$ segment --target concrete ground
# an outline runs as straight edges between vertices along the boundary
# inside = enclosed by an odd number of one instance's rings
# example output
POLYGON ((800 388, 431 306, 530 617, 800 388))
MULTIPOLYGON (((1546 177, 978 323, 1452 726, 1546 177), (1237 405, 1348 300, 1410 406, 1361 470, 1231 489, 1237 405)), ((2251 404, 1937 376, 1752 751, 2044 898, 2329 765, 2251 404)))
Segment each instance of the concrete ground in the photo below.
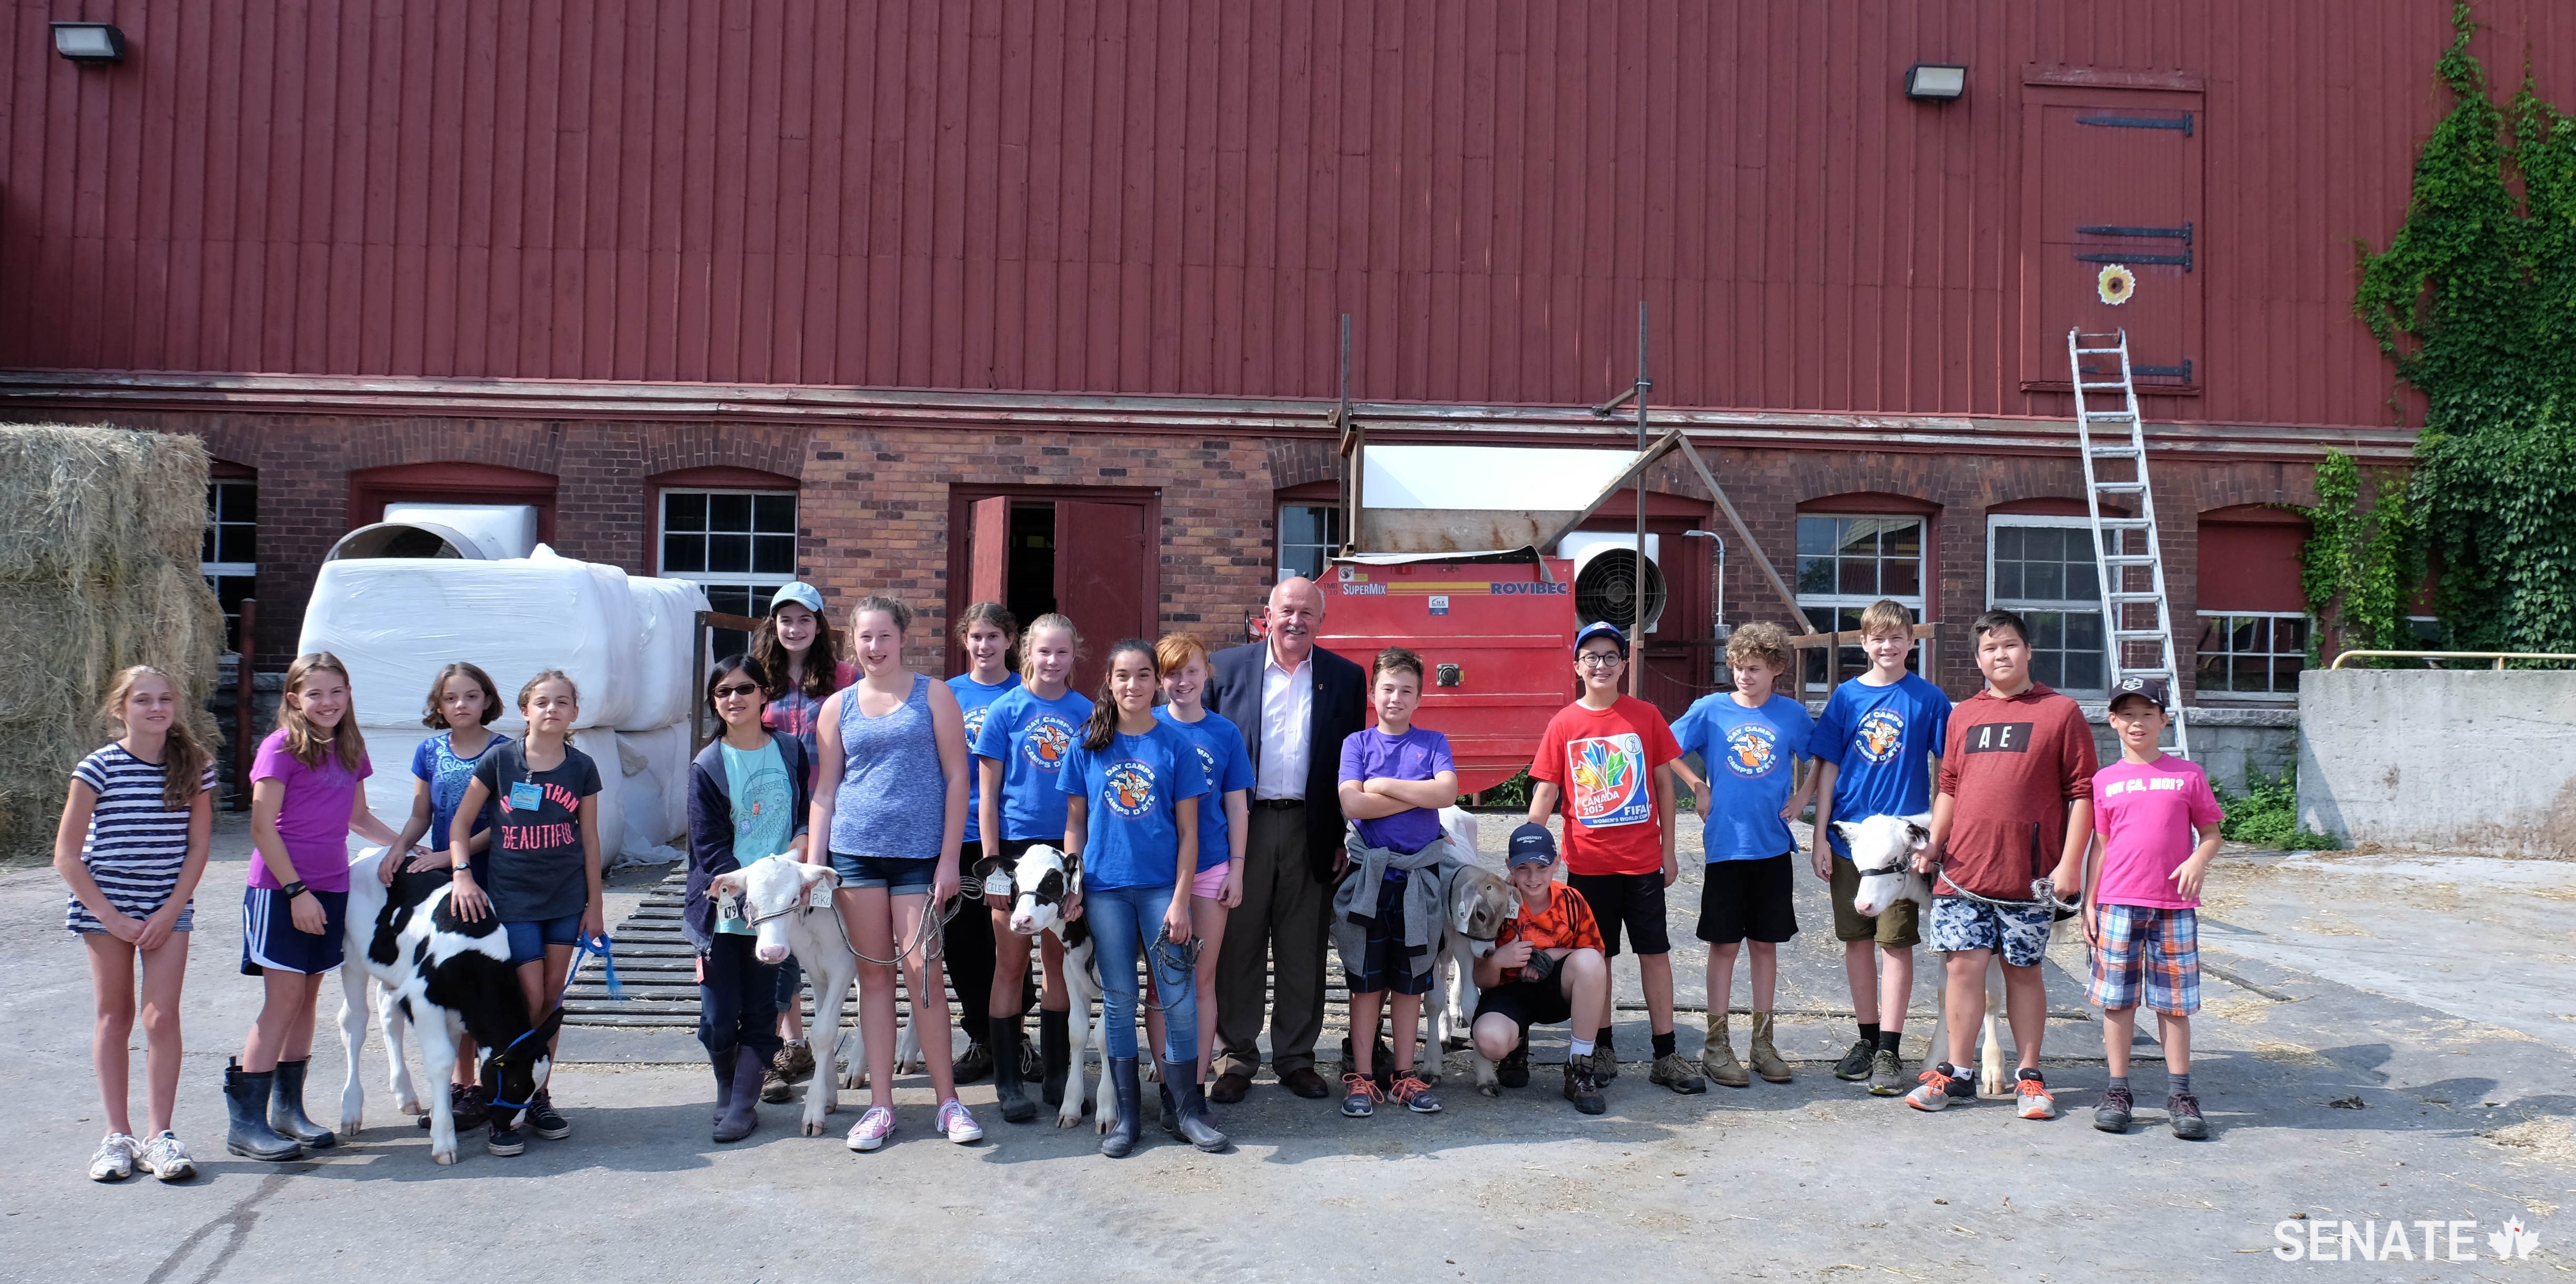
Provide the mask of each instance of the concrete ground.
MULTIPOLYGON (((789 1279, 1193 1277, 1958 1279, 2004 1267, 2027 1279, 2255 1277, 2302 1269, 2273 1260, 2277 1222, 2476 1220, 2475 1261, 2365 1264, 2356 1278, 2469 1279, 2569 1270, 2560 1205, 2576 1203, 2576 866, 2459 856, 2229 854, 2211 873, 2196 1081, 2215 1135, 2191 1145, 2161 1129, 2162 1068, 2140 1061, 2141 1126, 2114 1138, 2088 1124, 2103 1079, 2099 1028, 2080 1001, 2081 944, 2053 955, 2047 1067, 2068 1118, 2025 1123, 1998 1102, 1924 1115, 1832 1079, 1828 1065, 1853 1035, 1835 946, 1821 883, 1800 880, 1800 935, 1784 953, 1781 1039, 1797 1082, 1682 1098, 1644 1082, 1645 1015, 1623 1011, 1617 1043, 1628 1064, 1602 1117, 1577 1116, 1543 1064, 1529 1089, 1489 1101, 1467 1087, 1464 1056, 1450 1058, 1445 1114, 1351 1121, 1268 1083, 1222 1117, 1236 1151, 1205 1157, 1152 1131, 1138 1157, 1100 1160, 1091 1132, 1001 1124, 987 1083, 965 1089, 991 1135, 959 1148, 930 1135, 927 1080, 903 1080, 896 1143, 872 1156, 796 1135, 791 1107, 768 1107, 753 1141, 723 1148, 707 1140, 710 1077, 683 1031, 569 1031, 554 1089, 576 1132, 499 1160, 468 1133, 460 1166, 440 1169, 384 1092, 381 1042, 367 1048, 368 1128, 324 1159, 272 1167, 226 1156, 219 1080, 256 1007, 257 987, 236 973, 244 828, 227 816, 205 886, 185 1011, 188 1058, 177 1124, 205 1170, 186 1186, 90 1184, 82 1169, 101 1128, 87 1052, 90 991, 81 947, 61 931, 61 883, 43 868, 0 872, 0 946, 15 963, 0 1003, 0 1082, 19 1122, 0 1136, 0 1235, 10 1279, 180 1281, 331 1278, 789 1279), (2496 1262, 2484 1237, 2514 1217, 2539 1236, 2529 1261, 2496 1262)), ((326 992, 313 1113, 328 1120, 340 1081, 336 985, 326 992)), ((1676 949, 1685 1004, 1702 999, 1700 946, 1676 949)), ((1674 891, 1676 932, 1686 939, 1698 896, 1695 868, 1674 891)), ((637 876, 618 892, 618 920, 652 879, 637 876)), ((1928 1025, 1929 985, 1918 983, 1916 1029, 1928 1025)), ((1536 1059, 1562 1058, 1553 1033, 1536 1059)))

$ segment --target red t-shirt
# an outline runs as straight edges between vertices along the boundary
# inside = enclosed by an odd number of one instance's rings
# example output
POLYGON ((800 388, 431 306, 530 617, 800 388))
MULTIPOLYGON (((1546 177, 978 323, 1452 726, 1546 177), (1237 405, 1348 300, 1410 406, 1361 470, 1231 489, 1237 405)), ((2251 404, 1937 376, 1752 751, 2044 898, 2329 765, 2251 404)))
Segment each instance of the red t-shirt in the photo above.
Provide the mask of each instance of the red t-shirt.
MULTIPOLYGON (((2032 880, 2053 871, 2063 854, 2070 803, 2092 797, 2096 757, 2092 731, 2075 701, 2037 682, 2017 696, 2004 699, 1985 689, 1953 708, 1939 770, 1938 789, 1955 800, 1942 866, 1949 883, 1979 895, 2012 900, 2030 899, 2032 880)), ((1948 886, 1936 880, 1934 894, 1948 894, 1948 886)))
POLYGON ((1681 757, 1681 750, 1659 710, 1646 701, 1622 694, 1609 709, 1595 711, 1578 702, 1565 707, 1549 722, 1529 772, 1533 780, 1559 784, 1566 868, 1573 874, 1654 873, 1662 868, 1664 847, 1652 780, 1656 769, 1681 757))

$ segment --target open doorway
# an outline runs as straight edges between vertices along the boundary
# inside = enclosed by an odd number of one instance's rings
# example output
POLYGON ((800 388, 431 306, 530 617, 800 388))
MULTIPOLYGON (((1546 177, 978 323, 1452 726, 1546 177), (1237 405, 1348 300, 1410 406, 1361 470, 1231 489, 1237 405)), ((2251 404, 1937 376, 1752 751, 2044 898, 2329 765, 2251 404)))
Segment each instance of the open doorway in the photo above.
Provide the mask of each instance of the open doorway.
MULTIPOLYGON (((964 576, 951 576, 948 617, 953 619, 974 601, 999 600, 1023 623, 1052 611, 1071 617, 1086 642, 1071 684, 1086 695, 1096 690, 1107 646, 1127 636, 1154 637, 1160 621, 1159 494, 1153 490, 1100 487, 955 488, 951 492, 951 565, 968 568, 964 576)), ((946 642, 947 672, 963 668, 963 656, 953 637, 946 642)))

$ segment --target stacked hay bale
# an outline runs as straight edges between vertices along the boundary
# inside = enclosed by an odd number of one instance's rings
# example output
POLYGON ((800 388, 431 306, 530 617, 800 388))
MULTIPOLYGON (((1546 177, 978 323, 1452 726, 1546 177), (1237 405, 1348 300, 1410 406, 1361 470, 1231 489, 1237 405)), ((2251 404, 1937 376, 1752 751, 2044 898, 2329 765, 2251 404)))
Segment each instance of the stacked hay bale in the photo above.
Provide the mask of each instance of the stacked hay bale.
POLYGON ((81 757, 116 735, 98 716, 105 692, 117 671, 140 662, 169 672, 183 687, 196 731, 210 748, 221 739, 206 707, 223 641, 221 609, 199 573, 209 458, 197 438, 103 427, 0 425, 0 860, 48 859, 70 772, 81 757))

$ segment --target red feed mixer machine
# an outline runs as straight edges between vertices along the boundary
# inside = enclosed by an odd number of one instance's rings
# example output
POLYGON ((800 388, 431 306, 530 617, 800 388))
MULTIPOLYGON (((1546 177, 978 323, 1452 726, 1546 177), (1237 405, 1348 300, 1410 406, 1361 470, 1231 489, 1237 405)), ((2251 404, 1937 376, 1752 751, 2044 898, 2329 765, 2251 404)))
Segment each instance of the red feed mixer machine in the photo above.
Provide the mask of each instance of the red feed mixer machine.
MULTIPOLYGON (((1708 470, 1678 431, 1646 451, 1393 444, 1368 446, 1357 431, 1343 437, 1342 526, 1348 541, 1324 574, 1325 615, 1317 642, 1364 666, 1385 646, 1403 646, 1420 653, 1427 670, 1420 722, 1444 732, 1453 747, 1462 792, 1481 792, 1526 769, 1549 718, 1574 695, 1571 641, 1581 625, 1606 617, 1630 632, 1641 613, 1650 628, 1663 608, 1665 589, 1650 536, 1642 559, 1633 535, 1574 535, 1623 487, 1664 455, 1678 453, 1692 464, 1748 548, 1753 543, 1708 470)), ((1763 564, 1785 599, 1787 587, 1763 564)))

